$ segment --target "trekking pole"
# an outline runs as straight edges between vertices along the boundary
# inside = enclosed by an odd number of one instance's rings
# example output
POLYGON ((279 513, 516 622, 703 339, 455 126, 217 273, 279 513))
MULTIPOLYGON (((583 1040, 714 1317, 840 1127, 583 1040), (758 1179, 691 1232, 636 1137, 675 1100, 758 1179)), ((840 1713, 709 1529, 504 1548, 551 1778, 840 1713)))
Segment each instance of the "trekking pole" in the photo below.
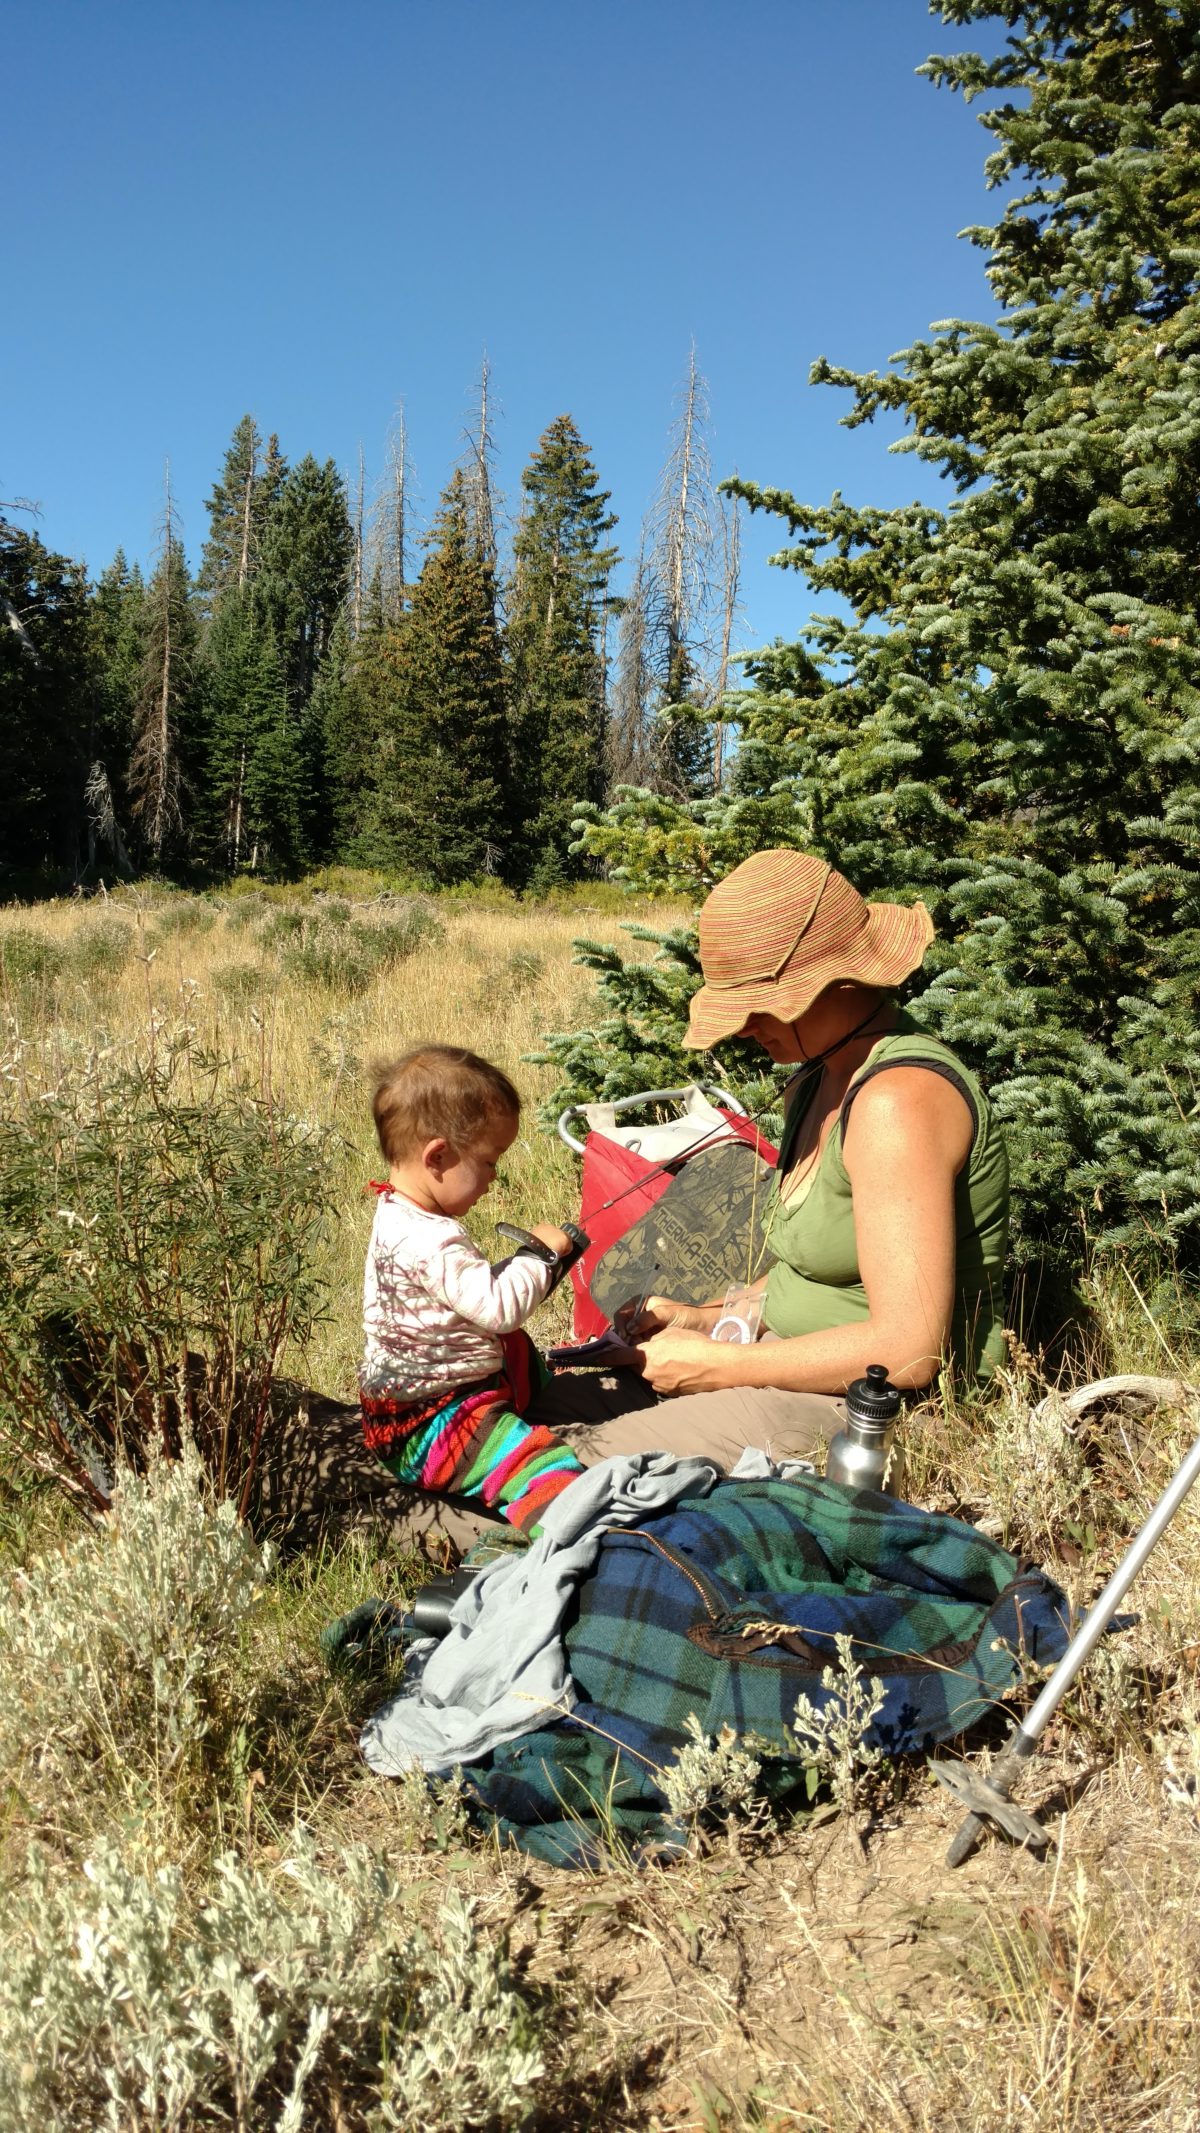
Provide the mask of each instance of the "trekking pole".
POLYGON ((946 1865, 956 1867, 970 1855, 983 1829, 985 1818, 994 1820, 1027 1843, 1036 1843, 1032 1830, 1048 1841, 1038 1824, 1008 1804, 1023 1763, 1031 1756, 1046 1726, 1112 1620, 1116 1610, 1185 1497, 1200 1476, 1200 1441, 1199 1437, 1146 1520, 1068 1646, 1025 1719, 1016 1726, 986 1781, 975 1775, 959 1778, 956 1766, 933 1763, 934 1774, 960 1798, 968 1802, 977 1794, 978 1802, 962 1821, 946 1853, 946 1865), (953 1779, 942 1774, 955 1769, 953 1779))

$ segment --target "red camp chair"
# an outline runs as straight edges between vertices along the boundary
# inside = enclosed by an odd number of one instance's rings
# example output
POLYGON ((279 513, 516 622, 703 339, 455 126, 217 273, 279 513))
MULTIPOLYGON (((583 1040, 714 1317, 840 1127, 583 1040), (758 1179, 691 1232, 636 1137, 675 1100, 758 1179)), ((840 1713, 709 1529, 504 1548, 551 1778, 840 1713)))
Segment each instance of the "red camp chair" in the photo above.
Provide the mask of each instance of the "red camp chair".
MULTIPOLYGON (((690 1282, 708 1290, 739 1273, 744 1241, 758 1212, 757 1186, 764 1166, 774 1164, 777 1151, 758 1131, 740 1103, 725 1090, 697 1085, 638 1093, 611 1102, 569 1107, 559 1117, 558 1133, 567 1146, 583 1158, 579 1222, 592 1242, 570 1273, 575 1292, 574 1335, 579 1342, 600 1335, 608 1325, 615 1298, 609 1292, 626 1266, 635 1271, 646 1263, 644 1251, 639 1259, 635 1245, 645 1217, 692 1165, 719 1189, 724 1231, 717 1243, 707 1233, 696 1250, 688 1251, 686 1234, 678 1267, 662 1270, 674 1276, 670 1292, 685 1301, 704 1300, 686 1293, 690 1282), (619 1117, 669 1105, 684 1107, 678 1116, 621 1125, 619 1117), (730 1144, 750 1153, 730 1161, 730 1144), (601 1262, 614 1255, 607 1282, 601 1262), (635 1247, 632 1260, 624 1249, 632 1235, 635 1247), (574 1125, 583 1125, 587 1138, 579 1138, 574 1125)), ((695 1230, 696 1222, 678 1194, 676 1219, 695 1230)))

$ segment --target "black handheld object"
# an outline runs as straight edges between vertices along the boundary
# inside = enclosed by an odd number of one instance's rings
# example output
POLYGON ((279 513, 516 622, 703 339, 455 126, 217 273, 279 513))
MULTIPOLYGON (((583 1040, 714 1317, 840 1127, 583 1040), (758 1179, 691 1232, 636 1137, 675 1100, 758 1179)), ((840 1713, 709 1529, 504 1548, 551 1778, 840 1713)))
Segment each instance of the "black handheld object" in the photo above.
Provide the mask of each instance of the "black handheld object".
POLYGON ((476 1574, 473 1570, 461 1569, 436 1576, 417 1591, 405 1612, 405 1624, 422 1637, 440 1638, 445 1636, 450 1626, 450 1614, 455 1603, 468 1589, 476 1574))
POLYGON ((578 1225, 566 1221, 560 1226, 571 1241, 571 1249, 566 1254, 561 1254, 523 1228, 506 1222, 498 1222, 496 1228, 497 1234, 513 1240, 518 1249, 496 1265, 495 1272, 511 1264, 514 1257, 524 1254, 536 1257, 554 1270, 551 1289, 555 1288, 564 1276, 588 1248, 591 1240, 578 1225))
POLYGON ((614 1369, 629 1366, 634 1359, 634 1343, 625 1341, 610 1327, 600 1335, 581 1343, 569 1342, 552 1346, 545 1351, 545 1361, 555 1370, 591 1368, 614 1369))

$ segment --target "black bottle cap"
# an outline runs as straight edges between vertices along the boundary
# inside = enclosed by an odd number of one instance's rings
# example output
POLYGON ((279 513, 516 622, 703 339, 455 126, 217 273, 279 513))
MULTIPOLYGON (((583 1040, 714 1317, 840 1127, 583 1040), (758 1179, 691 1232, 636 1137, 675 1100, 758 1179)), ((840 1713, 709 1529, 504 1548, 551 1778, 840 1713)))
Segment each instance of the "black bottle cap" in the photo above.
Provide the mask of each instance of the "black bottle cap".
POLYGON ((884 1427, 895 1420, 901 1406, 901 1392, 889 1382, 887 1367, 880 1364, 868 1365, 866 1376, 852 1382, 848 1388, 846 1399, 847 1414, 853 1419, 884 1427))

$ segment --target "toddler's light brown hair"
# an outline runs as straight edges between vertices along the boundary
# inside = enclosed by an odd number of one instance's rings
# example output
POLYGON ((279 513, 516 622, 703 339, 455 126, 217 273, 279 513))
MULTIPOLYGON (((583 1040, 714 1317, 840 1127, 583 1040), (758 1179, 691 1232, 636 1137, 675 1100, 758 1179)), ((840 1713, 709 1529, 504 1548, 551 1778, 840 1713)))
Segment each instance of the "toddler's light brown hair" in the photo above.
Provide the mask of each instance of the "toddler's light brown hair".
POLYGON ((381 1151, 389 1165, 398 1163, 434 1138, 444 1138, 457 1152, 472 1146, 491 1123, 501 1118, 519 1120, 522 1100, 510 1079, 498 1067, 468 1049, 428 1043, 374 1068, 372 1108, 381 1151))

